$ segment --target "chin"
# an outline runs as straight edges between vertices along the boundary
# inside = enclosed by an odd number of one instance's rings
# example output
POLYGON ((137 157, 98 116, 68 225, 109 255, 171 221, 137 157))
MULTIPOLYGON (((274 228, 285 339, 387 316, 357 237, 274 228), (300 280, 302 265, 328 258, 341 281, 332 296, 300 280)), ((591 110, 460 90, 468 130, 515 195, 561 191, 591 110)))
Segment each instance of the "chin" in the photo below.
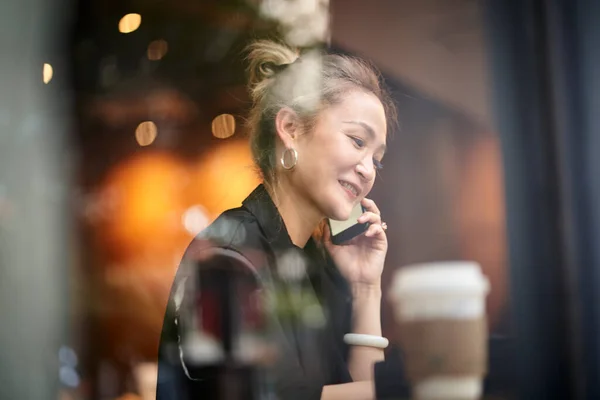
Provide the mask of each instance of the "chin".
POLYGON ((332 203, 328 210, 326 214, 328 218, 339 221, 344 221, 350 218, 353 206, 347 203, 343 203, 340 201, 335 202, 337 203, 332 203))

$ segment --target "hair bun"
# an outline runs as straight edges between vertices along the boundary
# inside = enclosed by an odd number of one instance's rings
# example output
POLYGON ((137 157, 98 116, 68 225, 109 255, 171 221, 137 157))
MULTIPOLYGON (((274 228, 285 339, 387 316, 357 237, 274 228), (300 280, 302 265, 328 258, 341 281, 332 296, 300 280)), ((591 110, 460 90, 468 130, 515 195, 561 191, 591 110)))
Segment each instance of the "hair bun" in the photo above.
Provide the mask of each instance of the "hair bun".
POLYGON ((259 40, 250 44, 247 48, 248 54, 247 58, 249 62, 248 70, 250 91, 254 101, 258 100, 263 96, 267 86, 266 82, 286 66, 298 59, 299 55, 299 51, 284 44, 270 40, 259 40))

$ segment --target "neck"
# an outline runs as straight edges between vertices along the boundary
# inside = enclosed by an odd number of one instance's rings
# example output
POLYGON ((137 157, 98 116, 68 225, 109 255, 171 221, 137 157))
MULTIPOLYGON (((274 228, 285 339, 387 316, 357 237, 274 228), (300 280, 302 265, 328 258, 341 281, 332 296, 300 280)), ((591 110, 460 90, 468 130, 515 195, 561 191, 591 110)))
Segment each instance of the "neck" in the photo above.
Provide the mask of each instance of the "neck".
POLYGON ((281 181, 273 190, 271 196, 283 220, 291 240, 296 246, 303 248, 309 240, 315 229, 323 218, 323 216, 312 203, 306 197, 299 194, 285 181, 281 181))

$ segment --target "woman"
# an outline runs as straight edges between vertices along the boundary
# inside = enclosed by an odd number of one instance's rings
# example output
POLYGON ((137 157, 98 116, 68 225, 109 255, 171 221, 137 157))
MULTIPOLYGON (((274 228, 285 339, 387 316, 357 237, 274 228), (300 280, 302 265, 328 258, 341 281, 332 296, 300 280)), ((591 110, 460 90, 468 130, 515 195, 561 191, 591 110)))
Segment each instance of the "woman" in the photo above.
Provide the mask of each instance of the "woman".
MULTIPOLYGON (((372 399, 384 397, 383 391, 398 391, 399 372, 392 368, 391 380, 384 378, 385 370, 380 321, 381 277, 388 245, 379 210, 374 202, 366 197, 372 188, 385 151, 387 134, 395 122, 395 109, 374 68, 363 61, 352 57, 311 53, 301 55, 284 45, 270 41, 258 41, 249 47, 249 85, 253 103, 249 119, 253 156, 264 181, 243 203, 242 207, 226 212, 191 244, 184 259, 191 260, 190 269, 179 268, 167 313, 161 342, 158 398, 223 396, 223 386, 232 390, 241 380, 225 383, 223 369, 192 369, 186 362, 186 346, 179 346, 179 357, 175 357, 173 342, 181 344, 182 325, 176 288, 192 271, 207 271, 231 261, 255 272, 267 297, 275 299, 275 306, 269 309, 268 339, 275 349, 272 361, 263 362, 264 379, 269 391, 280 399, 372 399), (358 202, 367 210, 358 220, 370 224, 365 233, 342 245, 333 245, 324 219, 346 220, 358 202), (364 334, 372 342, 346 337, 347 333, 364 334), (312 236, 319 226, 325 226, 320 241, 312 236), (318 324, 314 317, 315 305, 323 317, 318 324), (281 311, 285 302, 288 313, 281 311)), ((229 358, 205 347, 205 356, 222 366, 229 358)), ((231 336, 220 330, 227 353, 232 347, 231 336)), ((200 280, 216 285, 218 281, 201 274, 200 280)), ((220 299, 228 303, 235 291, 220 299)))

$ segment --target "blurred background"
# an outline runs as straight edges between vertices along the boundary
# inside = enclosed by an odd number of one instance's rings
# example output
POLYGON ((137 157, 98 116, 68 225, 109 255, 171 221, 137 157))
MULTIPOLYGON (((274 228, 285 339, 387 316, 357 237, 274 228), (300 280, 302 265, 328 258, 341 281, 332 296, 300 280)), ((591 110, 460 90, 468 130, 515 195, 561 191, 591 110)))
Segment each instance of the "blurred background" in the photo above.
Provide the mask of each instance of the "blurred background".
MULTIPOLYGON (((153 384, 158 343, 167 298, 178 263, 189 241, 226 209, 237 206, 259 182, 250 157, 244 121, 249 105, 242 50, 249 41, 263 37, 283 37, 300 44, 321 39, 330 50, 371 59, 381 70, 398 104, 400 130, 389 140, 385 166, 372 192, 390 228, 386 278, 403 265, 428 261, 466 259, 478 261, 491 282, 488 312, 492 340, 490 374, 493 389, 503 398, 598 398, 595 289, 597 280, 594 232, 598 227, 595 173, 596 77, 598 6, 583 1, 371 0, 201 0, 6 0, 0 7, 2 38, 0 123, 0 399, 149 399, 143 388, 153 384)), ((383 336, 394 328, 389 304, 383 303, 383 336)))

